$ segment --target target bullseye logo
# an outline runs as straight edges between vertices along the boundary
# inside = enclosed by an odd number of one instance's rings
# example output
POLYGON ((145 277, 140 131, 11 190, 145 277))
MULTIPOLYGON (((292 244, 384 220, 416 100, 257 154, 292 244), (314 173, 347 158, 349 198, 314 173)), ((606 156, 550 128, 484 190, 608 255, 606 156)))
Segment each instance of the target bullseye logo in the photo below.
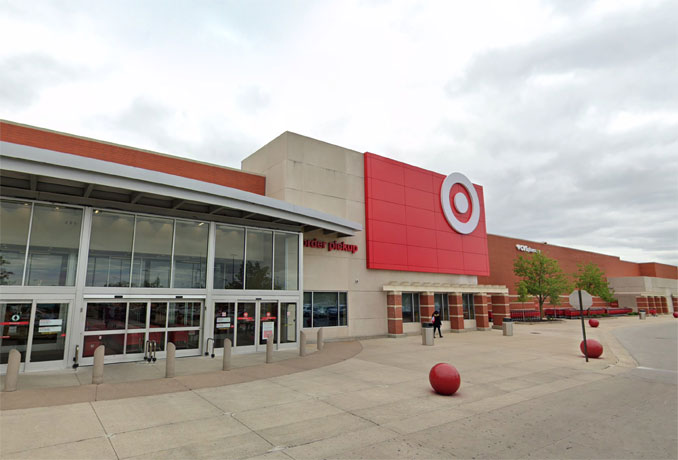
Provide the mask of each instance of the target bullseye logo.
MULTIPOLYGON (((461 173, 455 172, 447 176, 443 182, 440 194, 443 213, 447 221, 454 230, 462 234, 470 234, 475 230, 479 222, 480 214, 480 209, 479 200, 477 192, 468 178, 461 173), (471 200, 471 216, 467 222, 461 222, 454 214, 450 197, 450 193, 454 185, 460 184, 467 192, 471 200)), ((469 208, 469 204, 468 199, 465 194, 458 192, 453 198, 455 210, 462 215, 467 212, 469 208)))

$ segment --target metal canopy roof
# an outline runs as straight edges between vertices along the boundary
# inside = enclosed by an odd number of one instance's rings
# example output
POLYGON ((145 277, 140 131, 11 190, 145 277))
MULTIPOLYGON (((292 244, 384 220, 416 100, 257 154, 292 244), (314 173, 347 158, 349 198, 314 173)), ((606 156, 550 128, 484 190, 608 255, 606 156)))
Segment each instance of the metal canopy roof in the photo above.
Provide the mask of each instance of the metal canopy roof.
POLYGON ((5 197, 32 199, 196 219, 293 231, 306 231, 322 229, 327 233, 342 236, 351 236, 363 229, 361 224, 324 213, 253 193, 160 172, 49 150, 0 141, 0 194, 5 197))

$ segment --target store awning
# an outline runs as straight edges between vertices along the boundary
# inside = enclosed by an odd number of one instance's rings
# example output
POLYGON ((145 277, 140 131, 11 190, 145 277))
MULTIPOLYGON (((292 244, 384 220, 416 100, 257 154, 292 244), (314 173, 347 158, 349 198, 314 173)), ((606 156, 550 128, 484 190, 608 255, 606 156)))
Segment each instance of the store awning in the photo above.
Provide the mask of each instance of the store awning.
POLYGON ((497 285, 459 284, 418 282, 390 282, 382 286, 382 291, 407 292, 422 292, 445 293, 465 293, 488 294, 504 294, 508 295, 509 292, 507 286, 497 285))
POLYGON ((328 214, 246 191, 165 173, 8 142, 0 142, 0 194, 4 197, 39 200, 195 219, 302 232, 321 229, 327 233, 339 236, 352 236, 363 229, 361 224, 328 214))

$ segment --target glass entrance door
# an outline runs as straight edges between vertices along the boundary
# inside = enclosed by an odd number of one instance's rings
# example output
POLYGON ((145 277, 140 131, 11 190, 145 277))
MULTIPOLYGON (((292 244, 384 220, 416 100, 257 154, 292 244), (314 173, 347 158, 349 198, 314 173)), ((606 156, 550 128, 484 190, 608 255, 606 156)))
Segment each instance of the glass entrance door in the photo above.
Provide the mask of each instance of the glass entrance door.
POLYGON ((37 363, 63 361, 65 352, 69 303, 54 303, 38 301, 0 303, 0 365, 7 364, 10 349, 17 349, 21 354, 21 361, 24 365, 24 369, 35 368, 37 363))
POLYGON ((163 357, 167 342, 172 342, 176 347, 178 356, 200 355, 200 335, 203 304, 199 301, 121 301, 119 302, 88 302, 87 307, 82 352, 82 358, 91 358, 99 345, 105 345, 106 362, 142 360, 148 344, 153 346, 158 357, 163 357))
POLYGON ((260 351, 265 350, 267 340, 272 340, 274 344, 278 343, 278 322, 279 315, 278 306, 278 302, 268 302, 260 301, 258 311, 259 325, 259 331, 258 350, 260 351))

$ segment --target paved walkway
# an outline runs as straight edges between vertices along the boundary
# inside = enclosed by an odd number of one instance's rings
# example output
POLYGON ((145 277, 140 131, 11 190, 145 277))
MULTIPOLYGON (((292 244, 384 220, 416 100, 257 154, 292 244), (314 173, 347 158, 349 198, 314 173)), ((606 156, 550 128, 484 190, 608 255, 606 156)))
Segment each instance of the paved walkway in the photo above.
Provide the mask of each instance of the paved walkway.
MULTIPOLYGON (((322 364, 323 357, 349 345, 331 342, 324 351, 297 361, 305 370, 274 375, 260 374, 258 379, 240 383, 213 380, 210 385, 159 394, 112 400, 97 399, 82 403, 3 411, 0 418, 1 458, 264 458, 268 459, 349 458, 675 458, 678 454, 676 384, 637 377, 628 371, 637 365, 631 356, 616 340, 611 331, 626 327, 647 328, 656 324, 678 324, 669 317, 649 318, 645 321, 627 317, 603 319, 599 329, 587 329, 588 337, 600 340, 606 348, 602 358, 586 363, 579 351, 580 322, 566 321, 547 324, 516 324, 514 337, 503 337, 500 331, 447 334, 432 347, 422 347, 420 337, 365 340, 352 358, 322 364), (428 369, 437 362, 450 362, 460 370, 463 385, 455 396, 445 398, 432 392, 428 383, 428 369)), ((282 371, 285 362, 254 367, 282 371)), ((243 368, 214 375, 244 372, 243 368)))

